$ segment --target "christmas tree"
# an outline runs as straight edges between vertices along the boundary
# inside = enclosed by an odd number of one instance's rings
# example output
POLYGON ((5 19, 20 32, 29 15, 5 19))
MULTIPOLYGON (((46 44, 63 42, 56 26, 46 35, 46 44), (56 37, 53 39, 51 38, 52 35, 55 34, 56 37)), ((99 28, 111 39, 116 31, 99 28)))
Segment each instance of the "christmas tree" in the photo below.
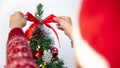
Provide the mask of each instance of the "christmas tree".
MULTIPOLYGON (((50 34, 47 29, 47 27, 46 27, 42 24, 38 24, 34 29, 32 33, 32 37, 29 39, 30 48, 35 61, 39 68, 65 68, 63 60, 58 58, 58 50, 57 48, 52 45, 54 45, 54 41, 53 40, 49 35, 50 34)), ((42 15, 44 11, 43 9, 43 5, 42 4, 38 4, 36 8, 35 16, 39 22, 40 21, 42 20, 42 15)))

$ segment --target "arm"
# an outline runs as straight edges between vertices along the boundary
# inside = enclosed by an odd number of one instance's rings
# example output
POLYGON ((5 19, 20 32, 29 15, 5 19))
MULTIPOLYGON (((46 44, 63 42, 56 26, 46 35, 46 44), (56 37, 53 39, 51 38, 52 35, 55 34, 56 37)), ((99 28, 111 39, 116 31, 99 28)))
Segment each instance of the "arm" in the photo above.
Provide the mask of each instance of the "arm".
MULTIPOLYGON (((73 28, 72 30, 72 22, 70 18, 71 17, 63 16, 59 16, 55 18, 54 19, 57 24, 57 28, 64 31, 64 32, 71 40, 73 46, 73 40, 74 42, 73 38, 72 33, 73 28)), ((76 55, 76 53, 74 53, 75 57, 74 55, 75 59, 74 57, 76 68, 80 68, 80 64, 78 62, 76 55)))
POLYGON ((32 54, 29 47, 28 43, 26 39, 23 31, 22 30, 22 26, 23 28, 26 24, 26 19, 24 15, 20 12, 17 12, 13 14, 10 18, 10 26, 11 30, 9 34, 6 48, 6 55, 7 61, 6 59, 6 64, 5 68, 37 68, 37 66, 34 61, 32 55, 32 54))

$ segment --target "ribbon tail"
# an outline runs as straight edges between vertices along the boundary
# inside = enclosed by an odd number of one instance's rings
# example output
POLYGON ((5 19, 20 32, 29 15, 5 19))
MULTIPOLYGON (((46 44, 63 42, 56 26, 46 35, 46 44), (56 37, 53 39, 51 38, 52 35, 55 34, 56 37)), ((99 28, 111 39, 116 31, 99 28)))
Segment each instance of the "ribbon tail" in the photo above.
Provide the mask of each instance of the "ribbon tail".
POLYGON ((53 27, 47 23, 44 24, 49 28, 52 29, 52 30, 55 34, 58 40, 59 46, 60 48, 60 42, 59 37, 57 33, 53 27))
POLYGON ((32 35, 33 30, 37 25, 37 23, 35 23, 31 25, 25 32, 25 36, 28 41, 32 35))
POLYGON ((26 13, 27 19, 28 21, 35 22, 26 30, 25 35, 27 40, 29 40, 32 35, 32 32, 35 27, 39 24, 39 21, 29 12, 26 13))

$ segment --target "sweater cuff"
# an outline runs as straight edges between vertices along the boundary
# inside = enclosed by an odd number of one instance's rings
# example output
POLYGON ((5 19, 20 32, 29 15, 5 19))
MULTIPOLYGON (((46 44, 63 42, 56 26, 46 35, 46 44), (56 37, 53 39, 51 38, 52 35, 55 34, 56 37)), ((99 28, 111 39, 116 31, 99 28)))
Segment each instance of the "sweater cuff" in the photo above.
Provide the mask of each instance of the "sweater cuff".
POLYGON ((14 28, 9 32, 8 40, 10 40, 12 37, 17 36, 24 36, 25 37, 24 33, 21 28, 16 28, 18 27, 14 28))

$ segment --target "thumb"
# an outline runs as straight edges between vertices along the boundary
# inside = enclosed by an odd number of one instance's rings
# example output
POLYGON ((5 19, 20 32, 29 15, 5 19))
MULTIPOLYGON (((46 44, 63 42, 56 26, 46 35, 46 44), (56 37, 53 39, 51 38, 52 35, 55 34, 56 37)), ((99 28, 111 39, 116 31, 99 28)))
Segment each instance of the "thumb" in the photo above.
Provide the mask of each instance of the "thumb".
POLYGON ((54 17, 54 21, 57 23, 61 22, 60 21, 60 18, 58 17, 54 17))

